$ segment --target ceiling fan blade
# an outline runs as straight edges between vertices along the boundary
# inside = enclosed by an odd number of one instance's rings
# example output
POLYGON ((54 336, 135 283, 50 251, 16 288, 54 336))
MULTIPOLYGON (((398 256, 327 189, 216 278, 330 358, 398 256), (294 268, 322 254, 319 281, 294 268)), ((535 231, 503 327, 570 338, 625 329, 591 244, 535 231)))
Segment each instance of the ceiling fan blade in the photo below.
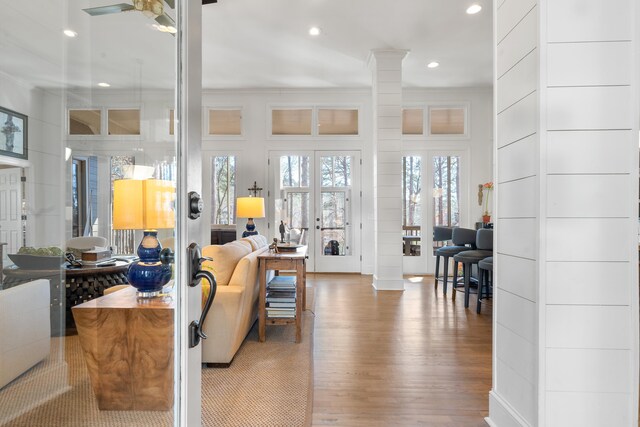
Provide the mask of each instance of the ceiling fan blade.
POLYGON ((175 9, 175 0, 165 0, 165 2, 171 9, 175 9))
POLYGON ((162 14, 155 18, 155 21, 162 25, 169 27, 170 26, 176 28, 176 26, 175 22, 170 16, 165 13, 162 14))
POLYGON ((205 5, 215 3, 217 3, 217 0, 202 0, 202 4, 205 5))
POLYGON ((92 16, 97 16, 101 15, 110 14, 134 10, 134 6, 130 4, 122 3, 106 6, 83 9, 86 13, 92 16))

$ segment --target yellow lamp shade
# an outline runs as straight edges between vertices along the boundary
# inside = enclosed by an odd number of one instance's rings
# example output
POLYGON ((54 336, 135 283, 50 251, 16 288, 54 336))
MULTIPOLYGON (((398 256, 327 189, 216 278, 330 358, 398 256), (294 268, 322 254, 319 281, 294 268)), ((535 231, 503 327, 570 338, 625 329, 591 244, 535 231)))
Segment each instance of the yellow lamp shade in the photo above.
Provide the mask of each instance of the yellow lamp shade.
POLYGON ((261 218, 265 217, 265 211, 264 198, 260 197, 240 197, 236 199, 236 210, 238 218, 261 218))
POLYGON ((124 179, 114 181, 113 220, 113 229, 150 229, 173 228, 175 223, 175 211, 174 207, 175 193, 175 187, 172 181, 152 179, 142 180, 124 179))

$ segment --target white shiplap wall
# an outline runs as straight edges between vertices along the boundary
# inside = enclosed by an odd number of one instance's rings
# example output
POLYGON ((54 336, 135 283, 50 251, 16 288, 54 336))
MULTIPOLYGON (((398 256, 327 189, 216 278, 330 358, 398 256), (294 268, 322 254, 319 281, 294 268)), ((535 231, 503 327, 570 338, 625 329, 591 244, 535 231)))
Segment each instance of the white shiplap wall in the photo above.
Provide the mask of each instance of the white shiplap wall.
POLYGON ((374 178, 373 182, 374 214, 374 267, 373 286, 379 290, 404 290, 401 240, 402 232, 402 168, 402 60, 408 52, 403 50, 373 50, 370 62, 373 74, 372 97, 373 102, 374 158, 374 178), (394 255, 389 254, 388 248, 395 248, 394 255))
POLYGON ((571 425, 590 426, 637 426, 637 353, 638 279, 636 237, 638 210, 638 119, 637 56, 636 0, 556 0, 545 2, 541 10, 546 18, 541 27, 541 69, 545 103, 541 107, 541 153, 547 153, 544 166, 546 186, 541 203, 546 231, 546 245, 542 250, 541 283, 544 305, 541 309, 545 327, 539 332, 544 345, 540 352, 541 360, 541 425, 556 427, 571 425))
POLYGON ((537 425, 537 385, 538 277, 538 208, 539 166, 537 161, 539 148, 538 119, 538 7, 535 1, 507 0, 496 9, 496 81, 495 85, 497 118, 496 125, 497 148, 496 179, 497 220, 496 225, 496 286, 494 290, 496 305, 494 321, 494 381, 490 401, 490 421, 497 426, 514 425, 537 425))
POLYGON ((505 0, 496 6, 497 194, 498 199, 494 375, 488 422, 496 426, 637 426, 638 404, 638 258, 637 252, 638 180, 638 7, 634 0, 538 0, 505 0))

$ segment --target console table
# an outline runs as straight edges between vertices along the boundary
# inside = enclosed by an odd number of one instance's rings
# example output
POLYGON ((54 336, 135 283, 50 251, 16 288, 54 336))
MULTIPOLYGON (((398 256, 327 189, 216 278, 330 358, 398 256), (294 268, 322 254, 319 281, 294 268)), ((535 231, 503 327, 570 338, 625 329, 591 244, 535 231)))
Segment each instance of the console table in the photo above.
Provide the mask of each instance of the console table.
POLYGON ((302 246, 294 252, 283 252, 279 253, 265 252, 258 256, 259 270, 259 341, 264 342, 266 338, 266 325, 286 325, 295 324, 296 330, 296 342, 301 342, 302 312, 306 306, 306 256, 307 246, 302 246), (266 305, 267 279, 267 270, 274 270, 277 276, 281 270, 296 271, 296 297, 295 318, 267 318, 266 305))
POLYGON ((93 390, 100 410, 171 410, 173 406, 174 350, 174 316, 175 304, 172 294, 165 294, 159 297, 147 299, 136 298, 136 288, 128 287, 110 294, 76 306, 72 310, 90 376, 93 390))
POLYGON ((87 266, 80 268, 70 268, 62 267, 58 269, 41 270, 21 269, 15 266, 8 267, 3 270, 4 275, 3 288, 8 288, 37 279, 46 279, 50 281, 51 291, 51 320, 52 336, 64 335, 65 328, 72 328, 74 324, 71 312, 71 307, 103 295, 104 289, 115 285, 128 283, 126 275, 130 262, 124 261, 116 261, 116 265, 103 267, 87 266))

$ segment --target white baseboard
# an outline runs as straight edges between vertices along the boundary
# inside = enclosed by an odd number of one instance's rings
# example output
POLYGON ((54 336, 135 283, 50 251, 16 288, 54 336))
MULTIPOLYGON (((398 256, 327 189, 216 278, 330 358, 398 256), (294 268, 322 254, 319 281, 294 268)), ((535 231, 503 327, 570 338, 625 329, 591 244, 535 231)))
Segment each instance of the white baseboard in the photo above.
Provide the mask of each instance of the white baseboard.
POLYGON ((520 416, 508 403, 492 390, 489 395, 489 417, 485 417, 485 422, 492 427, 531 427, 529 423, 520 416))
POLYGON ((372 285, 375 289, 381 291, 385 290, 404 291, 404 279, 379 279, 374 274, 372 285))

